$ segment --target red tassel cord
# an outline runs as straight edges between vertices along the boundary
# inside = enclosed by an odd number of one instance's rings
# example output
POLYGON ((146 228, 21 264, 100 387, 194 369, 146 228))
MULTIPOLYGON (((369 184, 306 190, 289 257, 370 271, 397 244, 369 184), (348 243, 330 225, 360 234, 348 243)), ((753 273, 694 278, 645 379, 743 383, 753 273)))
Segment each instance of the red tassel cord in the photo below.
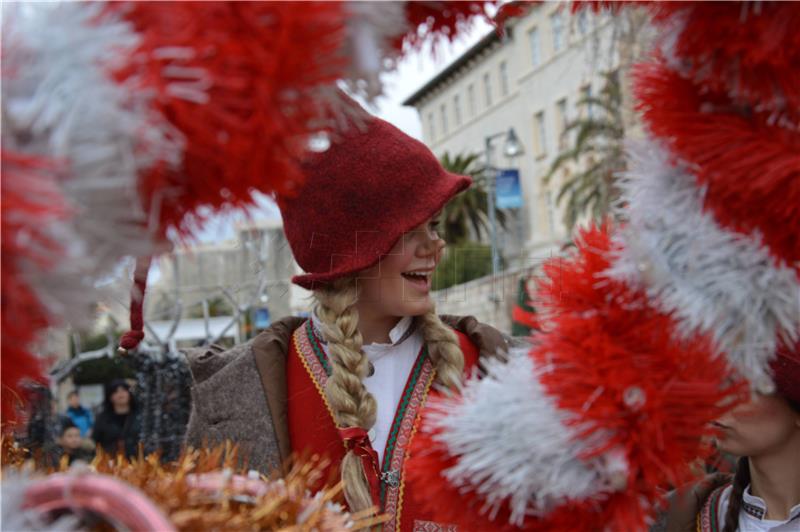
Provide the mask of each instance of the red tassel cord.
POLYGON ((143 307, 148 275, 151 262, 151 257, 138 257, 136 261, 134 272, 133 285, 131 290, 130 313, 130 330, 121 336, 119 350, 121 354, 126 354, 131 350, 135 349, 144 337, 144 330, 143 307))

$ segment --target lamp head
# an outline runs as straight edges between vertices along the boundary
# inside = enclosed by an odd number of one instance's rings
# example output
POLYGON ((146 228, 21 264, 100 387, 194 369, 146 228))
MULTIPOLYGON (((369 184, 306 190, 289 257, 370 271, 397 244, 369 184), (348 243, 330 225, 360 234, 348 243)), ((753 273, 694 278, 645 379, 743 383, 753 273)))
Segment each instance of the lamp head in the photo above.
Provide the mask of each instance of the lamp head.
POLYGON ((523 154, 524 153, 524 149, 518 139, 513 127, 509 129, 504 146, 504 153, 506 157, 510 158, 514 158, 523 154))

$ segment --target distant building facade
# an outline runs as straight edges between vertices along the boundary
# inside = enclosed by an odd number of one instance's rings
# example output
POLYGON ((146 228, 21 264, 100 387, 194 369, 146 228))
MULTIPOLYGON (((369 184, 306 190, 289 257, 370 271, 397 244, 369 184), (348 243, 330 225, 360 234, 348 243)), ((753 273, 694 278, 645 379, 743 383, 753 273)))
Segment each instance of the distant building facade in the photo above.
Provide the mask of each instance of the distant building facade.
POLYGON ((499 230, 497 243, 508 267, 526 267, 557 251, 570 237, 562 221, 563 212, 555 203, 560 181, 556 179, 546 185, 543 180, 553 160, 568 140, 564 134, 565 125, 578 113, 576 103, 582 96, 596 95, 602 85, 602 73, 616 68, 620 55, 615 49, 614 26, 609 15, 585 10, 577 15, 570 15, 568 4, 547 1, 532 8, 529 14, 508 22, 504 38, 493 32, 486 36, 403 102, 417 109, 422 122, 424 142, 440 157, 445 153, 484 153, 485 137, 508 131, 512 126, 525 150, 522 156, 509 160, 503 156, 503 135, 494 140, 492 162, 495 167, 519 169, 523 207, 507 211, 509 221, 505 231, 499 230))
MULTIPOLYGON (((280 220, 263 220, 237 226, 237 238, 213 245, 199 245, 177 249, 159 260, 160 279, 147 290, 145 319, 153 322, 161 332, 169 331, 168 323, 179 313, 188 326, 181 330, 183 336, 194 331, 205 337, 204 320, 208 316, 209 329, 237 341, 249 337, 268 326, 273 321, 289 315, 305 315, 309 310, 308 291, 291 284, 291 277, 299 271, 287 242, 280 220), (239 330, 234 334, 226 329, 221 317, 235 318, 237 308, 241 310, 241 318, 238 322, 239 330), (180 302, 180 313, 175 302, 180 302)), ((181 338, 190 342, 191 338, 181 338)))

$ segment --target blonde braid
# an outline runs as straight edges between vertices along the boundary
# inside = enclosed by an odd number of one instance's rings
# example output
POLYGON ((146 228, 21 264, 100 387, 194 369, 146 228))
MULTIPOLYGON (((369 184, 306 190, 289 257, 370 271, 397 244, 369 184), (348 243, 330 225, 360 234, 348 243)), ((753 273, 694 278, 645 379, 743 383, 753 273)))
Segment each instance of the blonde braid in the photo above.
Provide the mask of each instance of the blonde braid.
MULTIPOLYGON (((336 281, 330 289, 314 290, 314 296, 317 301, 315 312, 320 319, 323 339, 327 342, 328 352, 332 367, 332 374, 328 379, 325 392, 334 415, 338 427, 359 427, 369 430, 375 423, 377 408, 376 400, 368 391, 362 382, 368 371, 368 359, 362 350, 362 336, 358 329, 358 313, 355 307, 359 292, 353 278, 336 281)), ((349 450, 342 461, 341 472, 345 496, 351 511, 355 513, 373 506, 369 485, 360 458, 349 450)))
POLYGON ((464 359, 456 334, 442 322, 434 310, 433 310, 418 318, 425 343, 428 348, 428 353, 436 370, 436 381, 440 384, 449 389, 456 391, 460 390, 463 381, 464 359))

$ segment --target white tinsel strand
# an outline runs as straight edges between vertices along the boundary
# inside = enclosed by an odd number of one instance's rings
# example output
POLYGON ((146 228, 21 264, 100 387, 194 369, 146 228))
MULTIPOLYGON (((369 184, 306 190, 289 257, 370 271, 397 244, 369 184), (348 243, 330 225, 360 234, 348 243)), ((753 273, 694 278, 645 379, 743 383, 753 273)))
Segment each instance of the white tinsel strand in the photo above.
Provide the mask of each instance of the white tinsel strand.
POLYGON ((348 13, 346 49, 345 54, 353 59, 347 74, 349 87, 355 92, 361 94, 371 101, 383 92, 380 75, 394 67, 394 62, 400 54, 391 47, 391 41, 405 34, 408 29, 405 13, 405 2, 348 2, 346 8, 348 13))
POLYGON ((475 377, 466 382, 461 399, 440 399, 429 402, 431 416, 423 430, 440 430, 435 439, 446 445, 450 455, 457 457, 457 464, 444 472, 447 478, 454 486, 477 492, 485 498, 491 516, 503 502, 510 502, 512 524, 521 525, 525 516, 544 514, 568 500, 583 499, 601 499, 612 490, 622 488, 618 480, 625 477, 627 465, 621 454, 612 452, 587 461, 579 458, 603 443, 604 437, 600 433, 578 439, 579 425, 567 425, 575 421, 573 414, 559 410, 538 381, 543 369, 535 367, 526 349, 512 350, 508 364, 493 359, 486 362, 486 375, 479 379, 475 377))
POLYGON ((68 173, 61 185, 74 213, 72 222, 49 228, 53 238, 65 245, 67 256, 54 261, 52 269, 27 271, 28 277, 54 315, 75 318, 85 318, 96 296, 92 288, 94 281, 112 271, 121 258, 127 255, 150 255, 157 252, 137 191, 138 175, 160 161, 178 165, 182 152, 178 136, 150 107, 151 95, 133 92, 109 78, 109 70, 122 65, 139 40, 129 25, 101 14, 104 4, 85 2, 50 4, 7 4, 3 6, 3 43, 2 131, 4 146, 20 153, 44 156, 62 161, 67 165, 68 173))
POLYGON ((773 387, 767 366, 774 354, 779 336, 794 342, 800 333, 800 284, 793 269, 778 263, 769 253, 757 233, 745 235, 722 228, 703 207, 704 190, 697 185, 694 177, 686 168, 672 164, 668 151, 651 141, 629 145, 629 170, 622 184, 622 198, 629 223, 617 237, 622 249, 613 261, 609 274, 613 277, 647 291, 648 295, 661 310, 676 315, 681 333, 689 335, 697 331, 709 333, 731 364, 759 390, 768 391, 773 387))
POLYGON ((673 70, 680 73, 685 77, 688 77, 688 68, 684 61, 676 52, 677 45, 686 25, 686 21, 691 13, 691 6, 687 6, 687 8, 677 12, 668 19, 661 23, 661 29, 659 32, 657 45, 667 65, 673 70))

